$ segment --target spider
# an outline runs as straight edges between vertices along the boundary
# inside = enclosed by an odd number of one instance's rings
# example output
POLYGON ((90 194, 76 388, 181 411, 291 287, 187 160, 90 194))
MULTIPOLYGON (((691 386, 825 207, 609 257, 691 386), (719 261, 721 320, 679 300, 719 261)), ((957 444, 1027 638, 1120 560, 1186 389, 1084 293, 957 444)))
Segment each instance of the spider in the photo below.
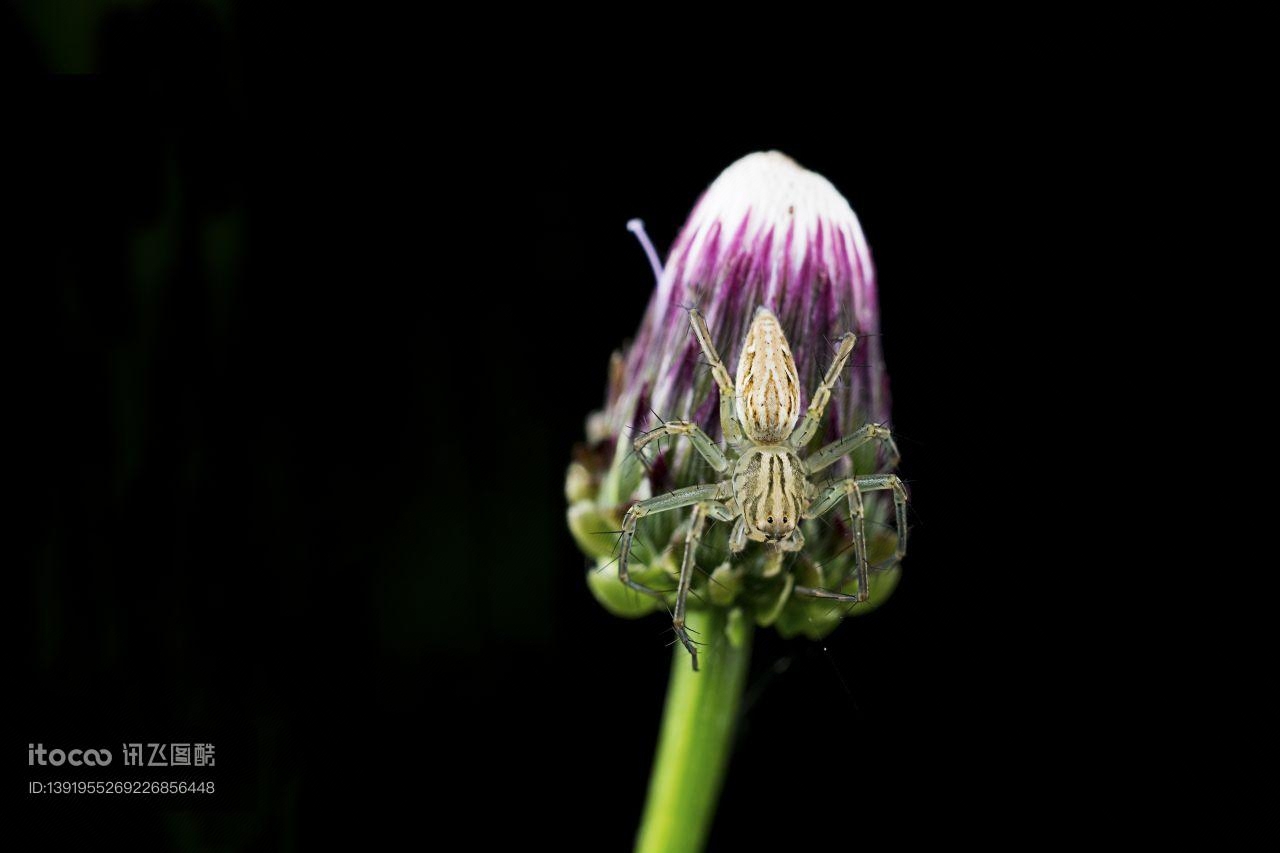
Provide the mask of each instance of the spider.
POLYGON ((637 520, 648 515, 693 506, 682 562, 673 617, 673 631, 692 656, 693 670, 697 670, 697 651, 684 625, 695 552, 709 518, 734 524, 729 539, 730 553, 740 553, 750 540, 782 552, 798 552, 805 546, 800 520, 818 518, 846 498, 852 522, 858 589, 857 596, 795 585, 793 594, 842 602, 866 602, 869 592, 863 493, 892 489, 898 529, 896 560, 905 556, 907 491, 898 476, 891 474, 852 476, 820 489, 810 478, 869 441, 880 441, 888 450, 893 468, 899 456, 889 429, 870 423, 832 442, 804 459, 799 455, 818 430, 832 390, 854 347, 857 337, 851 332, 842 337, 835 357, 799 425, 799 379, 791 350, 776 316, 764 306, 758 307, 743 343, 735 385, 715 349, 705 319, 697 309, 690 310, 690 321, 720 392, 719 415, 726 447, 722 450, 695 422, 671 421, 635 439, 634 449, 642 457, 646 445, 664 436, 686 436, 711 467, 726 478, 718 482, 688 486, 635 503, 628 510, 622 523, 618 578, 631 589, 661 599, 662 593, 632 580, 627 569, 637 520))

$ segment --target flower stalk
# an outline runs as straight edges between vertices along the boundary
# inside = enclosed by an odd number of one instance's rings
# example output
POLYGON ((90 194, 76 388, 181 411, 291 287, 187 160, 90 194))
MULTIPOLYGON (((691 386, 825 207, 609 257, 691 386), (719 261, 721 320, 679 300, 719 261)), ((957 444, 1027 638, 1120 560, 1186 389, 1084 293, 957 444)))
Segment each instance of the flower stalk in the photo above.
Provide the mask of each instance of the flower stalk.
POLYGON ((694 673, 681 649, 674 655, 658 750, 650 780, 650 786, 636 846, 641 853, 675 853, 701 850, 709 831, 728 762, 750 658, 751 630, 729 631, 730 616, 722 609, 690 610, 689 627, 706 641, 700 670, 694 673))

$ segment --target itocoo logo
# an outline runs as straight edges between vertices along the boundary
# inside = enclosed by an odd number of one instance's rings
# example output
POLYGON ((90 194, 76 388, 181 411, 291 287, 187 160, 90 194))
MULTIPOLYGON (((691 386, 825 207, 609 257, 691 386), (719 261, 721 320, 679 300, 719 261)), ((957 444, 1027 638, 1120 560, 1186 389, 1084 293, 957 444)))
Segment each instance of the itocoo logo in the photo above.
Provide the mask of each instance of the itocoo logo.
POLYGON ((112 761, 112 755, 110 751, 105 749, 91 749, 87 750, 75 749, 65 751, 60 749, 46 750, 42 744, 29 744, 29 766, 46 766, 50 765, 61 766, 65 763, 74 766, 100 766, 109 765, 112 761))

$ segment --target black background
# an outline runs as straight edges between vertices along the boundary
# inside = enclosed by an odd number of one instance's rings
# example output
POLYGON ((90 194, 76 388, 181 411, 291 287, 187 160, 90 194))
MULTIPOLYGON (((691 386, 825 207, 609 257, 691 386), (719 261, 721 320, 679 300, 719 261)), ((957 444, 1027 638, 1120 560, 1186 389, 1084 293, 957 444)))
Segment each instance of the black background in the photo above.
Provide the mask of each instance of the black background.
POLYGON ((294 76, 277 52, 286 22, 189 3, 160 3, 73 23, 20 15, 8 56, 32 77, 23 153, 12 176, 24 215, 14 238, 16 315, 24 350, 15 421, 28 432, 15 462, 23 489, 13 603, 22 700, 11 761, 31 743, 209 739, 219 743, 219 803, 188 813, 147 805, 21 803, 48 839, 110 831, 146 848, 276 849, 363 837, 394 822, 434 838, 446 824, 479 843, 553 838, 601 850, 626 849, 640 814, 670 660, 661 619, 617 621, 595 604, 564 522, 563 473, 587 414, 601 404, 608 354, 636 330, 652 283, 647 264, 624 223, 639 215, 664 251, 700 192, 729 163, 750 151, 776 147, 830 178, 859 213, 877 264, 896 429, 912 494, 913 545, 900 589, 880 612, 845 624, 822 645, 758 633, 748 700, 711 846, 726 850, 773 832, 841 844, 876 812, 966 771, 957 755, 1005 756, 1009 733, 1058 700, 1041 689, 1054 664, 1027 629, 1042 615, 1029 589, 1045 557, 1027 554, 1028 526, 1046 509, 1023 483, 1042 482, 1049 466, 1021 453, 1040 428, 1050 365, 1026 368, 1051 279, 1040 252, 1061 164, 1039 147, 1052 132, 1013 103, 891 79, 886 102, 762 96, 752 107, 632 75, 602 98, 587 66, 536 83, 519 75, 499 92, 466 90, 466 70, 294 76), (80 57, 85 77, 43 77, 67 56, 80 57))

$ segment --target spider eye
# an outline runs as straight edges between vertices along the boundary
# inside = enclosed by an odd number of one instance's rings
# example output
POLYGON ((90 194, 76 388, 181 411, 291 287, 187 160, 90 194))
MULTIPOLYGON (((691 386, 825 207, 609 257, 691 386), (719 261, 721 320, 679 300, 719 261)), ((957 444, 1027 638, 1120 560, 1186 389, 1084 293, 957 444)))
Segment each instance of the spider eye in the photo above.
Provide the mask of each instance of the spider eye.
POLYGON ((774 520, 772 516, 767 517, 767 523, 771 524, 775 521, 774 520))

